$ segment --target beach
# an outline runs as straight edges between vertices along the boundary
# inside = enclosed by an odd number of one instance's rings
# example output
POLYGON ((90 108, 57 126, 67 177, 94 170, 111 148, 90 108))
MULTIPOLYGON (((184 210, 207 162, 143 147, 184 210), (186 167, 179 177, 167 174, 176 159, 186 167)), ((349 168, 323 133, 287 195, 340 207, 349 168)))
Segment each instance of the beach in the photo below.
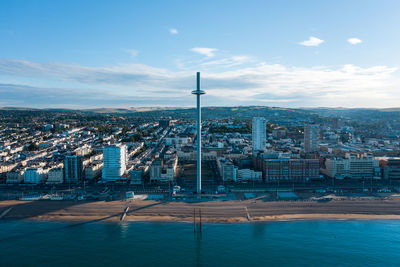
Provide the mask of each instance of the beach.
POLYGON ((139 200, 131 201, 67 201, 26 201, 10 200, 0 201, 0 214, 3 220, 12 219, 21 219, 45 221, 86 222, 93 221, 118 222, 125 209, 130 207, 124 219, 126 221, 181 222, 193 222, 195 215, 198 222, 200 210, 202 222, 219 223, 238 223, 272 221, 295 220, 334 219, 340 220, 345 219, 400 219, 400 199, 396 199, 356 200, 342 200, 325 202, 307 201, 256 201, 252 200, 183 202, 139 200))

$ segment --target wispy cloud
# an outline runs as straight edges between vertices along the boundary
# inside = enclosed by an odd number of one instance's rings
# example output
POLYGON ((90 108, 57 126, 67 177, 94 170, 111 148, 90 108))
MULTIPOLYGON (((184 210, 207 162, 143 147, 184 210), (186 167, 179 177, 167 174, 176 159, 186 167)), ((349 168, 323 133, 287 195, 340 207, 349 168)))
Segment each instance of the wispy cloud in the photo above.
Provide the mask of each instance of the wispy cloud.
POLYGON ((213 48, 199 47, 193 47, 195 48, 191 48, 190 51, 203 55, 207 57, 211 57, 215 56, 214 51, 215 53, 218 49, 213 48))
POLYGON ((123 51, 127 53, 133 57, 136 57, 137 56, 139 52, 138 50, 130 49, 123 49, 123 51))
POLYGON ((324 40, 318 38, 313 36, 310 36, 309 39, 298 43, 301 45, 306 46, 318 46, 323 43, 324 43, 324 40))
POLYGON ((106 107, 121 107, 144 106, 187 106, 189 102, 185 98, 172 95, 165 96, 165 92, 159 92, 158 95, 148 96, 133 96, 111 91, 95 89, 84 89, 86 90, 65 87, 61 88, 41 87, 30 86, 14 84, 4 84, 0 83, 0 106, 26 107, 41 108, 83 108, 106 107))
MULTIPOLYGON (((204 105, 271 105, 293 107, 302 106, 386 107, 399 105, 400 97, 397 90, 400 86, 400 82, 395 73, 397 68, 385 66, 373 66, 366 68, 348 64, 338 67, 299 67, 264 63, 251 58, 231 57, 203 61, 192 67, 202 70, 203 84, 207 94, 204 98, 204 105)), ((89 105, 93 106, 162 105, 195 105, 190 95, 190 89, 195 87, 195 72, 186 70, 178 72, 141 64, 128 64, 97 68, 84 66, 58 63, 40 63, 28 61, 0 59, 0 77, 4 81, 0 88, 0 105, 9 105, 30 106, 34 104, 44 106, 89 105), (47 82, 58 86, 42 86, 47 82)))
POLYGON ((178 30, 175 28, 170 28, 169 30, 170 34, 174 34, 174 35, 178 34, 178 30))
POLYGON ((206 67, 230 68, 241 65, 247 63, 251 62, 253 61, 252 57, 248 56, 233 56, 229 57, 215 60, 211 60, 204 62, 200 64, 201 66, 206 67))
POLYGON ((362 40, 358 38, 352 37, 354 38, 350 38, 346 41, 349 43, 353 45, 356 45, 362 43, 362 40))

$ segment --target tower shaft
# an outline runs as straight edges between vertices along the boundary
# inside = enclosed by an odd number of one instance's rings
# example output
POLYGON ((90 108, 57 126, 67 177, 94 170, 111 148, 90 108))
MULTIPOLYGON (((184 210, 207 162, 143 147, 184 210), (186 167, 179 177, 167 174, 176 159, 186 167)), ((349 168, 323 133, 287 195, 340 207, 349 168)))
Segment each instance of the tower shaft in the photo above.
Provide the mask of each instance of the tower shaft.
MULTIPOLYGON (((197 95, 197 194, 201 194, 201 144, 201 98, 200 100, 201 95, 199 92, 197 95)), ((200 72, 197 72, 197 91, 200 92, 200 72)))
POLYGON ((197 90, 192 91, 192 94, 195 94, 197 98, 197 143, 197 190, 197 194, 201 194, 202 189, 201 184, 201 98, 200 98, 202 94, 205 94, 205 92, 201 90, 200 79, 200 72, 197 72, 197 90))

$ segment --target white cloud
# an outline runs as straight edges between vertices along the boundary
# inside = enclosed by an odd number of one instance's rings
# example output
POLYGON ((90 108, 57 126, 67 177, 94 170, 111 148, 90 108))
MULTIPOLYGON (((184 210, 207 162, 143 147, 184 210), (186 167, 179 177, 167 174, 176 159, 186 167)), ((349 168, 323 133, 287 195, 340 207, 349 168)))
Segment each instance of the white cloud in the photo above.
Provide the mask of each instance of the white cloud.
POLYGON ((310 36, 309 39, 299 43, 300 45, 307 46, 318 46, 323 43, 324 43, 324 40, 320 39, 316 37, 310 36))
POLYGON ((210 60, 204 62, 200 62, 199 65, 206 70, 208 70, 212 71, 215 69, 226 69, 236 67, 244 64, 253 62, 254 60, 252 57, 248 56, 231 56, 224 58, 220 59, 210 60))
POLYGON ((353 45, 356 45, 362 43, 362 40, 358 38, 356 38, 352 37, 354 38, 350 38, 346 41, 349 43, 353 45))
POLYGON ((178 34, 178 30, 175 28, 170 28, 169 31, 170 33, 175 35, 178 34))
MULTIPOLYGON (((400 82, 396 74, 397 68, 384 66, 361 67, 349 64, 337 67, 300 67, 271 64, 241 57, 229 57, 193 64, 192 68, 201 69, 204 88, 207 92, 204 101, 204 105, 270 105, 290 107, 318 106, 335 107, 395 107, 400 103, 400 96, 397 92, 400 82), (238 64, 245 61, 246 65, 238 64)), ((74 102, 73 91, 66 96, 64 88, 73 88, 82 92, 80 103, 84 106, 85 101, 101 106, 107 104, 107 106, 127 104, 131 101, 142 105, 171 105, 175 104, 194 105, 194 99, 190 95, 190 88, 195 88, 195 70, 173 71, 141 64, 128 64, 94 68, 85 66, 57 63, 41 63, 19 60, 0 59, 0 77, 4 85, 0 89, 0 99, 5 103, 12 103, 18 99, 20 105, 30 106, 33 99, 44 99, 39 103, 43 106, 52 104, 51 89, 59 104, 74 102), (26 90, 16 85, 30 86, 26 90), (45 83, 55 85, 55 87, 45 86, 45 83), (49 88, 45 91, 34 88, 44 88, 49 88), (16 87, 20 91, 17 95, 16 87), (141 102, 134 102, 136 98, 141 102)))
POLYGON ((215 56, 214 52, 215 52, 219 49, 211 48, 200 47, 196 47, 191 49, 190 50, 190 51, 203 55, 205 55, 207 57, 211 57, 215 56))

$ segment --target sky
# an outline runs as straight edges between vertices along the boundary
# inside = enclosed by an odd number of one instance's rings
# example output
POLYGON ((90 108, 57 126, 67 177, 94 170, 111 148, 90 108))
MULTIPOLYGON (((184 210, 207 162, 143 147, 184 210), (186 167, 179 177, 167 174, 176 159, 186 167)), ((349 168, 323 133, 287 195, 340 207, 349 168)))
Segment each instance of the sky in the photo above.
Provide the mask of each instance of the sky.
POLYGON ((246 0, 158 1, 46 0, 1 0, 0 5, 0 106, 16 107, 55 108, 133 107, 154 106, 187 107, 195 105, 195 97, 190 93, 196 86, 196 72, 201 71, 202 89, 207 92, 201 99, 204 106, 221 106, 254 105, 288 107, 356 107, 377 108, 400 107, 400 0, 342 0, 328 1, 294 0, 258 1, 246 0))

